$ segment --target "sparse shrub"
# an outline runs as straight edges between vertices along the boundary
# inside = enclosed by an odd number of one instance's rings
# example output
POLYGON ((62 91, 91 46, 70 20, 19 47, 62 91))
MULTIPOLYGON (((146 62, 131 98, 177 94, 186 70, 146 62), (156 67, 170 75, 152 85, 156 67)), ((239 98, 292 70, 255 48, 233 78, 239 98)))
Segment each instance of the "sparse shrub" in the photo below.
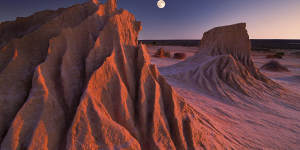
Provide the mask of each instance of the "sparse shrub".
POLYGON ((274 58, 280 59, 284 58, 280 55, 273 54, 269 55, 268 55, 265 57, 270 59, 271 57, 271 59, 274 58))
POLYGON ((298 52, 294 52, 291 54, 298 55, 300 56, 300 51, 296 51, 298 52))
POLYGON ((287 72, 289 71, 286 67, 282 65, 277 61, 276 61, 273 60, 269 62, 262 66, 261 69, 262 69, 275 72, 287 72))
POLYGON ((274 55, 280 56, 284 56, 286 54, 283 52, 278 52, 274 55))
POLYGON ((273 58, 282 59, 285 54, 284 52, 277 52, 277 53, 265 56, 267 57, 265 58, 273 58))
POLYGON ((294 52, 291 54, 297 57, 300 58, 300 51, 295 51, 297 52, 294 52))
POLYGON ((169 51, 165 51, 165 57, 170 58, 171 57, 171 53, 169 51))
POLYGON ((271 52, 271 50, 267 48, 254 48, 251 50, 256 51, 267 52, 271 52))
POLYGON ((171 57, 171 53, 168 51, 166 51, 162 48, 158 49, 157 51, 154 55, 154 57, 164 58, 165 57, 170 58, 171 57))
POLYGON ((174 56, 175 59, 185 59, 186 58, 186 54, 184 53, 175 53, 174 56))

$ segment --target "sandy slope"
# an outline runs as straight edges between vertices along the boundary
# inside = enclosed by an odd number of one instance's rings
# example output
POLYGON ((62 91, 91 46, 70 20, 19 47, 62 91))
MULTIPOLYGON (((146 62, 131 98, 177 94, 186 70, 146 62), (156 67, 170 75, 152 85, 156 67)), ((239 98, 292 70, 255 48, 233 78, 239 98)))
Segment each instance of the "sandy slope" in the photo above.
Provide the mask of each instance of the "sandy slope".
MULTIPOLYGON (((272 72, 264 70, 262 70, 262 72, 275 81, 288 88, 297 93, 300 93, 300 58, 292 54, 294 50, 290 50, 292 52, 288 52, 289 50, 287 50, 286 54, 287 55, 282 58, 284 59, 273 59, 279 62, 283 65, 287 67, 290 71, 291 72, 272 72)), ((271 60, 272 59, 268 59, 264 58, 270 53, 262 52, 256 52, 252 55, 254 55, 255 64, 259 67, 271 60)))
MULTIPOLYGON (((192 56, 197 52, 199 51, 199 48, 195 47, 191 47, 177 46, 159 46, 147 45, 147 48, 150 55, 153 56, 155 53, 159 48, 163 48, 165 51, 169 51, 173 57, 174 53, 185 53, 187 57, 187 58, 192 56)), ((182 61, 184 60, 180 60, 171 58, 166 58, 162 59, 160 58, 152 57, 151 59, 151 63, 157 65, 159 67, 172 65, 182 61)))
MULTIPOLYGON (((230 104, 224 103, 224 100, 214 96, 192 85, 173 78, 167 77, 168 82, 174 87, 178 94, 184 97, 186 101, 199 111, 204 112, 209 116, 212 122, 218 128, 223 130, 220 132, 228 133, 233 138, 237 140, 242 144, 249 147, 251 149, 300 149, 300 106, 297 106, 297 109, 291 109, 286 106, 284 102, 280 104, 276 103, 272 100, 265 102, 260 102, 256 103, 259 99, 251 99, 251 101, 257 101, 252 103, 245 103, 245 99, 237 99, 237 104, 230 104)), ((285 88, 296 93, 300 93, 300 59, 292 55, 288 55, 283 59, 277 60, 282 64, 288 67, 291 72, 280 72, 280 73, 261 70, 262 73, 285 88)), ((182 61, 172 59, 156 58, 152 58, 151 62, 163 68, 164 72, 168 69, 167 65, 172 65, 182 61)), ((270 53, 262 52, 252 52, 252 57, 256 66, 259 67, 270 60, 264 57, 270 53)), ((195 47, 165 46, 163 47, 171 51, 183 51, 191 55, 200 49, 195 47)), ((154 47, 150 45, 149 50, 152 54, 159 46, 154 47)))

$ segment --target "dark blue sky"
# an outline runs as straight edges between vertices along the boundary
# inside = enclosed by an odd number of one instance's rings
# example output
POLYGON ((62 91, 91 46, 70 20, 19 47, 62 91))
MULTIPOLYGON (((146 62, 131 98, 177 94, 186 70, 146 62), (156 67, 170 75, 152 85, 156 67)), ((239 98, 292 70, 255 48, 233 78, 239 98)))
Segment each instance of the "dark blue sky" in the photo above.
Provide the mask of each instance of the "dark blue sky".
MULTIPOLYGON (((142 21, 143 25, 143 30, 140 34, 140 39, 200 39, 203 33, 209 29, 216 26, 231 24, 241 22, 246 22, 249 33, 251 38, 294 39, 300 39, 300 0, 165 0, 166 4, 166 7, 162 9, 157 8, 156 4, 157 0, 119 0, 119 7, 127 9, 135 15, 138 20, 142 21)), ((37 11, 48 9, 54 9, 69 6, 73 4, 85 2, 87 0, 1 0, 0 5, 0 21, 11 20, 15 19, 16 16, 27 16, 37 11)))

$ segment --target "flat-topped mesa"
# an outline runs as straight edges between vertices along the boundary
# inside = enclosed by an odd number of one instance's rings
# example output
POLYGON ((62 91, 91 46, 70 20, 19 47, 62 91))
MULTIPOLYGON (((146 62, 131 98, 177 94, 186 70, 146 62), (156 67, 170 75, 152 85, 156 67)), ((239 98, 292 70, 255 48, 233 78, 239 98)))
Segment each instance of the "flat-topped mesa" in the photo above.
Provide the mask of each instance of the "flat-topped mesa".
POLYGON ((259 71, 255 66, 252 60, 251 55, 251 44, 248 33, 246 29, 246 23, 237 23, 239 24, 235 24, 226 26, 217 27, 205 32, 201 41, 200 49, 208 53, 208 55, 214 56, 221 55, 229 55, 233 56, 234 59, 244 65, 247 69, 255 78, 264 82, 269 82, 269 80, 259 72, 259 71))
POLYGON ((203 38, 202 37, 200 48, 208 52, 208 54, 213 56, 218 55, 231 54, 232 56, 243 64, 247 66, 249 66, 250 57, 251 49, 251 44, 249 38, 249 36, 246 29, 246 24, 244 23, 238 23, 240 24, 236 24, 227 26, 217 27, 210 30, 204 33, 203 38))

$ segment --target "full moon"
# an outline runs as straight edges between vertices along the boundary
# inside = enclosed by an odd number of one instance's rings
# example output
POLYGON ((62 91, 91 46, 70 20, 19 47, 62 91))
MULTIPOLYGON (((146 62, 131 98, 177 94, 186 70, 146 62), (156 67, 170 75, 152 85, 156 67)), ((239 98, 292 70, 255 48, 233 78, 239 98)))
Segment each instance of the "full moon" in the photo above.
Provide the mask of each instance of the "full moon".
POLYGON ((164 8, 166 4, 163 0, 159 0, 157 3, 157 6, 160 8, 164 8))

